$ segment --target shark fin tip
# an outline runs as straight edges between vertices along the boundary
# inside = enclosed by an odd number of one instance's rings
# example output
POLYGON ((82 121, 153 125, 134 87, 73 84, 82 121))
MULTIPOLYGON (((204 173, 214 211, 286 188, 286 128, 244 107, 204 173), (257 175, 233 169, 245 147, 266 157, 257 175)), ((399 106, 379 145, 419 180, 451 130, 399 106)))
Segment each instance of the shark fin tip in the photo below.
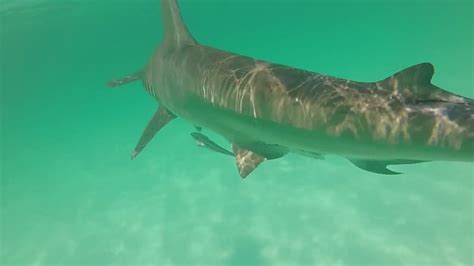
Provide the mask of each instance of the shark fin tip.
POLYGON ((389 170, 392 172, 388 174, 391 175, 400 175, 404 173, 393 171, 389 170))
POLYGON ((131 160, 133 160, 137 157, 138 153, 136 150, 134 150, 131 155, 131 160))

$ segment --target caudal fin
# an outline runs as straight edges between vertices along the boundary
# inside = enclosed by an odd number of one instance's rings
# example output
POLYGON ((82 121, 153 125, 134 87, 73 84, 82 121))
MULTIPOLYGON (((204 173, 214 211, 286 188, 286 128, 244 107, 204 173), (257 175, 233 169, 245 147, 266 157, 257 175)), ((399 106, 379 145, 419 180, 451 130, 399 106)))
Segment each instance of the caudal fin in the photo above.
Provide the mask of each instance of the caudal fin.
POLYGON ((172 45, 179 46, 186 44, 196 44, 196 42, 188 30, 182 19, 177 1, 175 0, 161 0, 161 12, 164 29, 165 41, 172 45))

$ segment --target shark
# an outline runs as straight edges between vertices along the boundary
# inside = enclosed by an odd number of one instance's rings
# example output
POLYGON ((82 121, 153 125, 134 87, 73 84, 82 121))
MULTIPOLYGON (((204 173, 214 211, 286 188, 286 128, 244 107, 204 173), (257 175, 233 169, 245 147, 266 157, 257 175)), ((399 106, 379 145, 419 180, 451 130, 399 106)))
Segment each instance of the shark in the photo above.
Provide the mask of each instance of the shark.
POLYGON ((429 63, 422 63, 409 67, 378 81, 364 82, 345 79, 257 59, 201 44, 191 35, 183 20, 176 0, 161 0, 160 5, 164 36, 162 41, 147 64, 138 71, 121 78, 109 81, 108 87, 116 87, 136 81, 141 81, 145 89, 158 103, 158 107, 142 134, 132 154, 133 160, 162 128, 178 117, 185 120, 200 130, 205 129, 222 136, 230 143, 232 152, 227 151, 200 133, 192 135, 203 146, 234 157, 240 177, 245 178, 263 162, 280 158, 292 152, 319 159, 328 154, 343 156, 359 168, 373 173, 391 175, 401 173, 390 170, 387 166, 411 164, 433 161, 449 161, 474 162, 474 100, 449 92, 431 83, 435 68, 429 63))

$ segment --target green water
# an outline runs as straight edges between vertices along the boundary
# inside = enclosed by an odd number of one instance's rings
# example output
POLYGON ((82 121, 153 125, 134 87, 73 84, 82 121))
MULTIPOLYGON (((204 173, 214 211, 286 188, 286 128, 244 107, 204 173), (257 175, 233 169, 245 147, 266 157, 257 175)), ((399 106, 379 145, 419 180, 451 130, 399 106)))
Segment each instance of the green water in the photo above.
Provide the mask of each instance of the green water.
MULTIPOLYGON (((473 265, 474 227, 474 163, 436 162, 391 168, 406 174, 397 176, 385 176, 364 172, 336 155, 320 161, 294 155, 263 163, 246 181, 239 178, 233 159, 198 147, 189 134, 194 128, 182 120, 174 121, 161 132, 136 160, 130 162, 129 155, 157 105, 137 83, 115 90, 105 88, 106 81, 134 71, 144 65, 161 39, 162 33, 158 2, 154 0, 126 1, 24 1, 0 0, 1 170, 1 208, 0 265, 469 265, 473 265)), ((181 0, 182 13, 189 29, 201 43, 262 59, 341 77, 364 81, 378 80, 411 65, 427 61, 436 65, 434 84, 463 96, 474 97, 473 5, 472 1, 296 1, 203 1, 181 0)))

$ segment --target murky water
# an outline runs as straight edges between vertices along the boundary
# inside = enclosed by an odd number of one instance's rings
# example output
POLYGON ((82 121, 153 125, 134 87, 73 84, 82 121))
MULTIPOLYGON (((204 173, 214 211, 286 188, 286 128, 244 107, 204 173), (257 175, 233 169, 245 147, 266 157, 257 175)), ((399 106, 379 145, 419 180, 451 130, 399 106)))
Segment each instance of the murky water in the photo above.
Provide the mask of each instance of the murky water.
MULTIPOLYGON (((194 128, 181 119, 164 128, 137 159, 130 161, 130 153, 157 105, 137 82, 116 90, 106 89, 106 81, 137 70, 145 64, 163 36, 158 0, 123 1, 4 1, 0 2, 1 170, 1 208, 0 265, 391 265, 472 265, 474 240, 474 164, 437 162, 391 168, 406 173, 398 176, 383 176, 361 171, 342 158, 333 155, 321 161, 295 155, 264 163, 246 180, 240 180, 233 159, 198 147, 189 134, 194 128)), ((336 1, 201 1, 181 0, 182 13, 189 29, 201 43, 257 58, 360 81, 380 80, 403 68, 422 62, 431 62, 437 67, 433 83, 445 89, 474 98, 473 7, 472 1, 336 1)), ((223 139, 213 135, 222 145, 227 145, 223 139)))

